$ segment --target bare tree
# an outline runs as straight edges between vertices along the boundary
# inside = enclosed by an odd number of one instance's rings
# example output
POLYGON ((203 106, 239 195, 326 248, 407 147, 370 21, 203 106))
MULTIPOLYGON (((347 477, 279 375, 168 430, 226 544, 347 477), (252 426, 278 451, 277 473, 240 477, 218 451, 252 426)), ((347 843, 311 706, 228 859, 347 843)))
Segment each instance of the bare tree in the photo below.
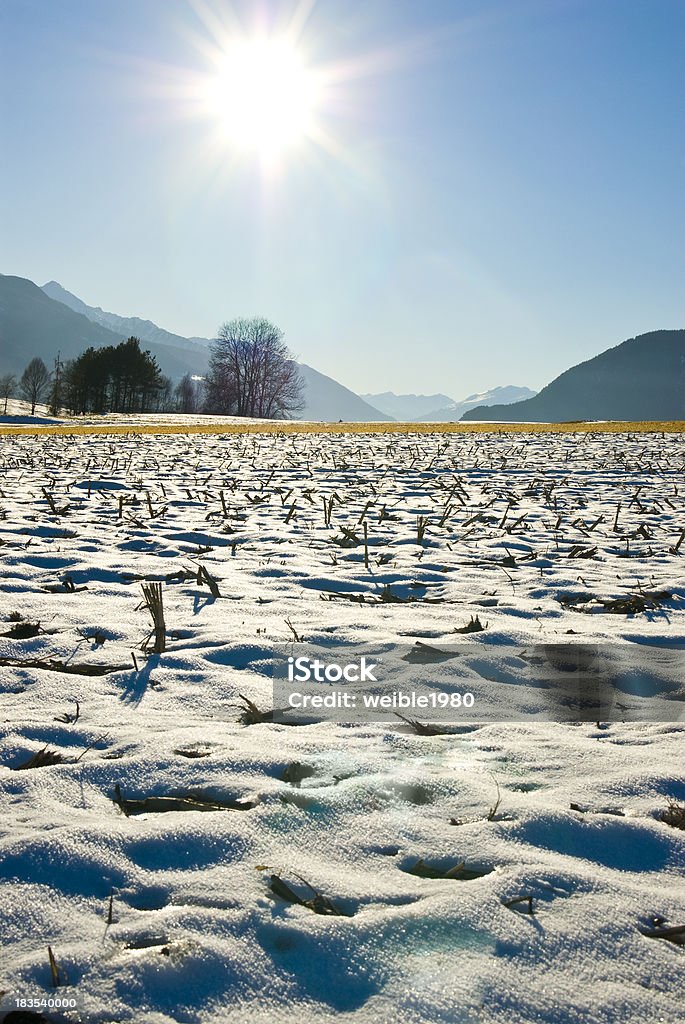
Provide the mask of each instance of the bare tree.
POLYGON ((240 416, 264 418, 288 418, 303 407, 303 381, 293 356, 283 341, 283 333, 265 318, 235 319, 220 326, 217 339, 212 345, 209 371, 205 381, 206 405, 209 412, 240 416))
POLYGON ((154 403, 156 407, 154 411, 166 413, 174 411, 172 379, 167 376, 160 376, 159 389, 156 395, 154 403))
POLYGON ((51 375, 42 359, 36 356, 28 364, 21 377, 19 386, 21 395, 26 401, 31 403, 31 415, 34 414, 36 405, 45 392, 50 382, 51 375))
POLYGON ((10 373, 0 377, 0 400, 4 400, 4 406, 3 415, 7 414, 8 399, 16 392, 17 382, 16 377, 10 373))
POLYGON ((174 395, 176 400, 178 411, 184 414, 189 414, 197 412, 199 403, 199 391, 197 383, 188 372, 178 383, 174 391, 174 395))

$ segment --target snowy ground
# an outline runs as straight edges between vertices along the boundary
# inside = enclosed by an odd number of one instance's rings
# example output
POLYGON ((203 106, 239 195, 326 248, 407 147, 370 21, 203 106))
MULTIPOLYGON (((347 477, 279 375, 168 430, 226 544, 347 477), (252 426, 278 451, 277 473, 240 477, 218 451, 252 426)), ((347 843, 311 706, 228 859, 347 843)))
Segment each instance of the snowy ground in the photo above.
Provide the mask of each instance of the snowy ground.
POLYGON ((242 724, 239 693, 263 709, 271 707, 271 646, 295 638, 331 647, 362 643, 380 651, 395 643, 480 644, 490 656, 515 646, 580 638, 635 649, 677 650, 684 645, 684 435, 578 435, 77 436, 0 438, 0 807, 0 925, 4 1008, 15 998, 73 997, 78 1010, 48 1019, 95 1022, 314 1022, 348 1018, 356 1024, 673 1022, 682 1019, 683 946, 642 932, 685 925, 685 833, 660 819, 670 800, 685 803, 682 702, 673 700, 673 721, 648 724, 462 723, 451 735, 419 735, 403 724, 242 724), (164 654, 142 653, 152 623, 142 600, 141 579, 162 581, 168 639, 164 654), (117 805, 116 785, 124 801, 168 796, 254 804, 249 809, 200 811, 182 804, 117 805), (46 746, 64 762, 16 770, 46 746), (308 883, 330 901, 338 915, 313 913, 308 883), (410 872, 420 859, 440 874, 465 861, 452 877, 421 877, 410 872), (303 899, 299 906, 270 891, 273 875, 303 899), (219 598, 196 579, 200 564, 219 586, 219 598), (341 527, 362 538, 361 518, 367 523, 369 555, 341 527), (483 632, 454 634, 474 616, 483 632), (48 945, 62 983, 52 989, 48 945), (84 666, 106 666, 101 675, 81 675, 84 666), (419 544, 416 517, 429 521, 419 544))
POLYGON ((17 426, 30 428, 30 426, 60 424, 64 420, 58 417, 50 417, 47 405, 37 403, 32 414, 31 409, 31 403, 17 399, 8 399, 6 404, 4 399, 0 399, 0 425, 17 426))
POLYGON ((204 425, 215 428, 227 424, 264 423, 271 424, 272 420, 248 419, 242 417, 209 415, 200 413, 191 415, 178 413, 150 414, 132 413, 110 413, 99 415, 68 416, 63 414, 56 417, 50 416, 49 407, 44 404, 37 404, 32 415, 30 403, 17 399, 8 399, 6 414, 3 400, 0 400, 0 425, 27 427, 29 432, 31 426, 42 425, 74 425, 80 427, 96 425, 100 427, 109 425, 118 428, 124 426, 149 428, 155 422, 165 426, 187 425, 192 426, 204 425))

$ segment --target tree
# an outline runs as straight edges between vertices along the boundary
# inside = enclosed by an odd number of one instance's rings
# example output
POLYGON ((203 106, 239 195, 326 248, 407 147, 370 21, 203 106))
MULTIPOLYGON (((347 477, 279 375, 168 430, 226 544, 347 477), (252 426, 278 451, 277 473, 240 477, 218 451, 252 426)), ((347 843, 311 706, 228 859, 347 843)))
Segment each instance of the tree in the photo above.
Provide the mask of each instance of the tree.
POLYGON ((283 333, 265 318, 235 319, 222 325, 219 330, 217 340, 212 344, 209 370, 205 383, 207 411, 215 413, 260 418, 287 418, 302 408, 304 384, 294 358, 283 341, 283 333))
POLYGON ((149 352, 140 350, 140 340, 132 336, 117 346, 97 351, 106 353, 107 377, 106 411, 119 412, 145 412, 152 408, 163 385, 161 372, 156 360, 149 352))
POLYGON ((107 346, 99 349, 89 348, 76 359, 68 363, 63 374, 64 403, 74 413, 138 412, 152 411, 163 401, 168 382, 162 375, 156 360, 148 351, 141 351, 138 338, 132 337, 116 346, 107 346))
POLYGON ((51 376, 45 364, 41 358, 35 357, 29 363, 24 371, 20 380, 20 393, 25 400, 31 403, 31 415, 34 414, 36 405, 45 392, 50 382, 51 376))
POLYGON ((10 373, 0 377, 0 400, 4 400, 4 406, 3 415, 7 414, 8 399, 15 393, 17 385, 16 377, 10 373))
POLYGON ((68 409, 75 413, 95 412, 102 413, 106 411, 108 375, 108 353, 114 353, 114 347, 97 350, 91 346, 77 358, 68 362, 64 370, 63 379, 64 401, 68 409))
POLYGON ((197 383, 188 372, 179 382, 174 390, 174 394, 178 411, 183 414, 191 414, 197 412, 199 404, 199 391, 197 383))
POLYGON ((156 392, 155 403, 155 408, 153 411, 166 413, 174 411, 173 391, 172 380, 167 376, 160 376, 159 386, 156 392))

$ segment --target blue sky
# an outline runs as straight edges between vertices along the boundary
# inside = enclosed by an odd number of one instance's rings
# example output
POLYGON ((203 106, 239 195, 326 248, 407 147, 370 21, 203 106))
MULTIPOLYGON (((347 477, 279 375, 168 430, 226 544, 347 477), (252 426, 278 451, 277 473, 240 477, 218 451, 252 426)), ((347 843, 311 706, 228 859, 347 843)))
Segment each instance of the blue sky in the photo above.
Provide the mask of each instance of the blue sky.
POLYGON ((221 322, 236 316, 264 315, 279 325, 297 356, 357 391, 445 392, 455 397, 509 382, 539 388, 570 365, 648 329, 685 327, 684 179, 685 5, 681 0, 387 0, 249 3, 196 0, 1 0, 0 5, 0 271, 43 282, 54 278, 87 302, 121 314, 144 316, 179 334, 211 336, 221 322), (238 148, 189 97, 197 82, 212 78, 212 60, 234 33, 252 34, 255 20, 274 37, 291 25, 299 18, 298 52, 304 63, 332 80, 314 116, 327 140, 301 139, 266 174, 259 154, 238 148))

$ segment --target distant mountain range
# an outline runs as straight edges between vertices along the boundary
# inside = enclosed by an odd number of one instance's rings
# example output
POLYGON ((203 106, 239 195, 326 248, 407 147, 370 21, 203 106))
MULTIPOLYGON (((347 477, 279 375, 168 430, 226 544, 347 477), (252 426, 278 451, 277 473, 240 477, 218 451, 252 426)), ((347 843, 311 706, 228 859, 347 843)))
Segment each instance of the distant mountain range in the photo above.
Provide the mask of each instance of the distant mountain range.
POLYGON ((417 417, 418 421, 447 422, 458 421, 471 409, 477 406, 494 404, 505 405, 533 397, 536 393, 527 387, 507 386, 501 386, 479 394, 471 395, 458 402, 453 402, 440 408, 433 409, 430 413, 417 417))
POLYGON ((471 408, 491 403, 506 404, 520 401, 534 396, 535 392, 525 387, 506 386, 495 388, 482 393, 471 395, 459 402, 443 394, 426 395, 406 394, 397 395, 391 392, 376 394, 368 394, 361 396, 376 407, 400 421, 413 422, 446 422, 457 421, 471 408))
POLYGON ((589 420, 685 420, 685 330, 658 330, 632 338, 564 372, 532 398, 510 405, 479 406, 465 413, 464 420, 506 420, 519 422, 532 421, 539 422, 589 420))
MULTIPOLYGON (((210 339, 196 338, 187 339, 164 330, 148 320, 119 316, 88 305, 53 280, 41 288, 29 280, 9 275, 0 275, 0 373, 21 373, 31 358, 39 355, 50 369, 58 351, 63 361, 74 358, 90 346, 97 348, 116 344, 130 336, 136 336, 157 360, 163 372, 175 381, 187 373, 202 376, 207 373, 210 339)), ((356 394, 331 378, 304 364, 299 364, 305 383, 305 407, 300 414, 300 418, 330 421, 389 421, 391 417, 365 402, 356 394)))
MULTIPOLYGON (((549 422, 590 419, 643 420, 685 419, 685 330, 660 330, 634 337, 564 372, 537 394, 524 387, 500 387, 456 401, 443 394, 424 395, 384 393, 358 395, 306 364, 299 364, 305 383, 305 405, 300 418, 327 421, 393 421, 435 422, 463 420, 496 420, 549 422)), ((50 369, 58 351, 63 361, 75 358, 88 347, 116 346, 122 339, 135 335, 156 358, 163 372, 175 381, 187 373, 203 377, 207 370, 211 339, 184 338, 137 317, 123 317, 87 304, 52 280, 41 289, 28 279, 0 274, 0 373, 21 373, 31 358, 41 356, 50 369)))
POLYGON ((421 415, 454 402, 451 398, 443 394, 424 395, 410 394, 402 394, 398 395, 389 391, 377 394, 362 394, 361 398, 393 419, 406 422, 412 421, 421 417, 421 415))

